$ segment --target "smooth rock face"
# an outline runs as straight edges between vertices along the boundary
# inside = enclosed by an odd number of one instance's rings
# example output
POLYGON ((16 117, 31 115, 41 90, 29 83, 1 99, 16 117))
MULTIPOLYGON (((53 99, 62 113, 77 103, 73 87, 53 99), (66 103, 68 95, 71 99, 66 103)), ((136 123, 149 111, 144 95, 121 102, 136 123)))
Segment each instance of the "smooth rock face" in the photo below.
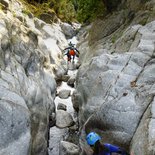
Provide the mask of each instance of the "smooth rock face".
POLYGON ((76 111, 79 111, 80 99, 79 101, 80 97, 80 93, 79 93, 76 91, 74 91, 71 97, 72 101, 73 107, 76 111))
MULTIPOLYGON (((0 115, 1 119, 0 124, 1 122, 0 129, 0 150, 0 155, 7 154, 5 155, 9 155, 10 153, 19 155, 21 154, 25 154, 25 155, 29 153, 29 145, 31 140, 30 125, 30 114, 28 109, 23 106, 20 106, 22 105, 14 103, 11 99, 9 100, 1 100, 0 103, 0 115), (8 144, 9 141, 9 146, 8 144)), ((6 89, 4 89, 0 91, 3 91, 9 95, 5 90, 6 89)), ((16 101, 20 103, 20 100, 16 99, 18 100, 16 101)), ((0 97, 1 99, 1 95, 0 97)))
MULTIPOLYGON (((55 123, 55 109, 54 102, 56 87, 56 83, 54 78, 61 77, 66 71, 65 64, 61 67, 62 61, 61 49, 67 45, 67 41, 62 33, 59 25, 47 25, 43 21, 37 20, 22 13, 22 8, 21 3, 13 0, 9 1, 5 0, 11 6, 6 15, 1 9, 0 14, 0 155, 29 155, 27 154, 43 155, 47 154, 49 123, 49 119, 55 123), (56 75, 54 71, 59 68, 60 72, 56 75), (22 19, 16 18, 16 15, 22 19)), ((3 0, 0 3, 5 2, 3 0)))
MULTIPOLYGON (((154 46, 155 38, 155 21, 154 21, 144 26, 139 25, 135 25, 126 29, 121 37, 113 44, 112 44, 110 49, 106 49, 104 42, 107 39, 107 43, 110 39, 109 37, 96 42, 96 45, 89 46, 89 51, 82 48, 87 41, 82 43, 80 48, 83 56, 83 52, 85 56, 82 60, 82 64, 79 69, 76 80, 78 93, 74 94, 75 105, 79 105, 79 114, 80 126, 83 126, 83 134, 86 130, 86 133, 81 135, 82 139, 81 144, 84 153, 89 151, 85 144, 85 137, 88 132, 95 131, 99 133, 103 138, 103 142, 107 142, 119 145, 127 149, 131 148, 131 151, 135 154, 147 155, 152 155, 155 147, 154 140, 154 100, 155 67, 154 60, 155 44, 154 46), (88 54, 89 56, 88 60, 86 59, 88 54)), ((94 35, 92 39, 96 40, 94 35)), ((93 28, 94 33, 97 32, 93 28)))
POLYGON ((64 33, 67 38, 72 38, 76 33, 76 32, 72 26, 67 23, 63 23, 62 22, 61 27, 64 33))
POLYGON ((80 150, 78 146, 72 143, 65 141, 61 141, 60 146, 60 155, 79 155, 79 152, 80 150))

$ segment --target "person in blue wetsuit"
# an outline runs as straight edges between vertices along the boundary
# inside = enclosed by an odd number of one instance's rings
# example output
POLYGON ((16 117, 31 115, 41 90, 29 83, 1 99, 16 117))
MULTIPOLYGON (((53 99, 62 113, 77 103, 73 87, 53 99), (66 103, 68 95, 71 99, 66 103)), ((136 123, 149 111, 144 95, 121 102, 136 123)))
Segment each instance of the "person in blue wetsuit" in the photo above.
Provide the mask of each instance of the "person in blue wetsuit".
POLYGON ((94 152, 93 155, 129 155, 126 151, 119 147, 111 144, 106 143, 102 144, 101 145, 100 139, 101 141, 101 137, 98 134, 94 132, 90 132, 87 136, 86 139, 88 144, 90 145, 94 152))

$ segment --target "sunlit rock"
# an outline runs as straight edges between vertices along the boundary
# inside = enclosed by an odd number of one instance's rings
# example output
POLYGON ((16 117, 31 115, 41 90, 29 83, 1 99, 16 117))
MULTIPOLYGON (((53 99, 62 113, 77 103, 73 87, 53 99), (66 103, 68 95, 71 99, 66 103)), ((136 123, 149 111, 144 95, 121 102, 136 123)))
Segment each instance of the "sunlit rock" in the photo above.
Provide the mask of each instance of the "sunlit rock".
POLYGON ((54 100, 56 92, 56 83, 55 79, 59 76, 61 77, 66 73, 67 65, 63 64, 62 67, 63 57, 61 51, 67 44, 67 41, 59 25, 48 25, 44 22, 24 13, 22 3, 14 0, 9 1, 3 0, 0 3, 6 3, 2 5, 9 5, 9 9, 4 13, 3 10, 0 10, 0 119, 0 154, 11 155, 24 155, 33 154, 40 155, 47 154, 49 126, 53 126, 55 123, 55 109, 54 100), (56 69, 60 69, 58 73, 54 72, 56 69))
POLYGON ((56 126, 60 128, 70 127, 70 126, 74 125, 74 122, 72 116, 67 112, 63 110, 58 110, 56 113, 56 126))
POLYGON ((65 141, 61 141, 60 146, 60 155, 79 155, 79 152, 80 150, 78 146, 72 143, 65 141))
MULTIPOLYGON (((113 29, 107 28, 99 36, 100 30, 109 23, 105 21, 100 21, 100 25, 94 25, 89 37, 90 40, 81 43, 80 51, 82 63, 79 69, 76 82, 77 84, 77 93, 73 93, 73 105, 78 105, 80 126, 83 126, 83 131, 87 133, 82 135, 83 140, 81 144, 83 151, 88 148, 85 145, 85 135, 91 131, 95 131, 103 137, 103 142, 107 142, 116 144, 130 150, 135 154, 153 154, 154 150, 153 138, 154 138, 153 130, 154 122, 154 109, 153 111, 154 103, 154 88, 155 76, 154 53, 155 49, 154 42, 155 21, 151 22, 144 26, 140 25, 129 26, 129 27, 123 30, 121 36, 114 38, 115 36, 120 35, 119 30, 112 35, 112 30, 119 29, 116 27, 120 24, 121 20, 113 25, 113 29), (86 44, 88 48, 84 48, 86 44), (92 45, 92 41, 95 43, 92 45), (149 147, 145 147, 147 144, 149 147)), ((111 20, 112 23, 112 16, 106 20, 111 20)), ((118 18, 120 18, 119 14, 118 18)))
POLYGON ((71 91, 69 90, 61 90, 59 93, 59 97, 63 99, 67 99, 70 95, 71 91))
POLYGON ((73 28, 75 27, 73 27, 67 23, 63 23, 62 22, 61 27, 63 31, 63 32, 68 39, 71 38, 76 34, 76 30, 73 28))

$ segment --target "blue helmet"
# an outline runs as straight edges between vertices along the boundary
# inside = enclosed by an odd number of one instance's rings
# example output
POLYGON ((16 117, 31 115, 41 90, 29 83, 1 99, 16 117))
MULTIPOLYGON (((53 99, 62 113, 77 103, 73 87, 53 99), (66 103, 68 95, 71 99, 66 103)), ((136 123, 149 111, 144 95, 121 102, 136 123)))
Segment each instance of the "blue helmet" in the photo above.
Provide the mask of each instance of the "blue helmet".
POLYGON ((101 138, 98 134, 94 132, 90 132, 87 136, 86 139, 88 144, 90 145, 94 145, 96 142, 97 141, 101 139, 101 138))

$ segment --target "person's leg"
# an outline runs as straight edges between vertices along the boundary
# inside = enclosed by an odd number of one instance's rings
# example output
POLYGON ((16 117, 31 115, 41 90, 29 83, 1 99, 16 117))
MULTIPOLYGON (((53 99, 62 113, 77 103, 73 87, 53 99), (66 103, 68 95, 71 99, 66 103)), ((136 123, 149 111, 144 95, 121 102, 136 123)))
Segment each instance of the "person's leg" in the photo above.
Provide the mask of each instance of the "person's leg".
POLYGON ((68 59, 68 62, 72 61, 71 60, 71 56, 69 55, 67 55, 68 59))
POLYGON ((75 56, 74 54, 73 57, 73 61, 74 63, 75 56))

